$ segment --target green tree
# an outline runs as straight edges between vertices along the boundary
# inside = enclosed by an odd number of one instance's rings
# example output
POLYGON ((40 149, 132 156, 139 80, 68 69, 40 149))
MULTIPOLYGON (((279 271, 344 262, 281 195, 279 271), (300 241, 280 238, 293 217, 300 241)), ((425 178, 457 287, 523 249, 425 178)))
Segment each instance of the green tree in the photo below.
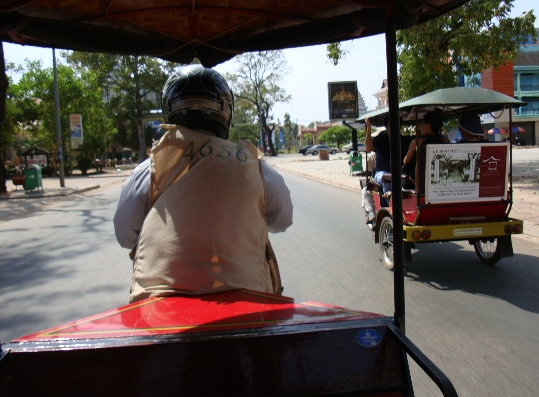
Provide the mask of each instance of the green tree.
POLYGON ((144 126, 144 117, 147 112, 159 107, 158 93, 160 93, 168 76, 177 65, 173 63, 161 61, 156 58, 145 56, 132 56, 76 52, 67 55, 68 62, 81 70, 91 70, 96 74, 104 95, 107 99, 110 113, 115 116, 113 120, 118 132, 118 137, 122 143, 130 143, 129 135, 135 135, 138 140, 138 146, 140 153, 140 162, 146 158, 147 141, 144 126))
POLYGON ((505 62, 514 60, 519 50, 522 37, 529 35, 535 36, 534 22, 535 18, 531 10, 519 17, 510 18, 509 14, 514 0, 471 0, 463 6, 428 22, 397 33, 398 59, 400 66, 399 87, 401 100, 405 100, 436 89, 452 87, 457 85, 457 75, 472 76, 491 67, 497 68, 505 62))
MULTIPOLYGON (((291 100, 291 96, 286 94, 286 91, 279 85, 284 75, 288 74, 287 64, 283 51, 261 51, 263 52, 245 53, 234 58, 239 66, 239 68, 236 74, 227 74, 225 77, 230 83, 236 98, 246 101, 251 104, 254 108, 265 137, 267 137, 271 155, 275 156, 276 152, 273 146, 271 138, 273 131, 269 126, 269 122, 273 119, 272 110, 273 106, 277 103, 285 103, 291 100)), ((265 139, 262 145, 266 148, 265 139)))
POLYGON ((233 124, 254 124, 257 118, 257 114, 255 106, 250 102, 242 98, 235 98, 234 105, 233 124))
MULTIPOLYGON (((535 18, 533 10, 511 19, 510 14, 514 0, 471 0, 462 6, 428 22, 397 32, 398 60, 400 65, 399 84, 399 95, 401 101, 438 89, 457 86, 457 76, 462 75, 471 77, 491 67, 497 68, 505 62, 514 60, 519 50, 523 37, 531 35, 536 39, 536 33, 534 28, 535 18)), ((327 58, 336 65, 347 54, 340 43, 327 44, 327 58)))
POLYGON ((103 162, 106 160, 106 153, 108 144, 113 138, 117 132, 113 125, 112 119, 109 117, 99 84, 97 75, 91 71, 85 71, 81 77, 84 91, 84 94, 79 103, 80 111, 83 120, 84 132, 84 140, 82 145, 79 149, 79 152, 88 158, 101 158, 103 162))
POLYGON ((235 124, 231 127, 229 136, 229 140, 235 143, 239 142, 241 140, 249 140, 252 144, 256 145, 257 140, 259 136, 258 131, 258 125, 256 124, 238 123, 240 124, 235 124))
POLYGON ((284 120, 283 124, 285 133, 285 143, 287 147, 289 154, 293 146, 294 147, 298 146, 297 145, 297 138, 298 128, 297 124, 291 121, 291 117, 289 113, 285 113, 284 120))
POLYGON ((4 58, 3 44, 0 40, 0 68, 1 72, 0 77, 0 193, 7 193, 6 180, 7 175, 5 167, 6 155, 6 150, 13 142, 14 134, 16 130, 14 121, 14 117, 19 111, 11 100, 7 97, 9 93, 10 82, 6 74, 6 69, 14 68, 12 64, 6 66, 4 58))
POLYGON ((352 131, 348 127, 344 126, 333 126, 320 134, 319 139, 323 141, 333 143, 331 142, 336 142, 337 147, 339 147, 341 143, 346 143, 350 141, 352 136, 352 131))
MULTIPOLYGON (((57 68, 58 76, 59 104, 62 139, 63 148, 68 148, 69 128, 69 115, 76 113, 83 115, 84 144, 76 151, 87 157, 101 157, 105 149, 105 139, 114 132, 111 122, 104 109, 105 105, 101 93, 101 89, 96 75, 88 70, 78 75, 71 67, 59 64, 57 68)), ((54 105, 53 80, 53 68, 43 68, 40 61, 27 61, 21 77, 17 84, 12 85, 10 97, 19 109, 17 120, 20 126, 30 134, 25 146, 38 146, 50 151, 56 150, 56 123, 54 105)))
MULTIPOLYGON (((43 68, 41 61, 26 61, 23 73, 18 83, 13 86, 13 97, 23 114, 21 122, 21 126, 30 134, 30 138, 26 141, 26 146, 38 146, 46 150, 52 151, 56 150, 56 121, 55 117, 53 83, 53 68, 43 68)), ((62 138, 62 146, 68 149, 67 140, 69 126, 68 121, 69 114, 80 113, 78 103, 84 93, 81 82, 72 70, 64 65, 58 65, 57 70, 58 78, 59 104, 62 138)), ((69 163, 66 149, 66 165, 69 163)))
POLYGON ((337 43, 331 43, 327 44, 326 51, 326 55, 329 61, 330 60, 334 65, 338 65, 338 64, 340 60, 345 59, 346 56, 349 52, 350 51, 344 48, 343 47, 343 43, 339 42, 335 42, 337 43))

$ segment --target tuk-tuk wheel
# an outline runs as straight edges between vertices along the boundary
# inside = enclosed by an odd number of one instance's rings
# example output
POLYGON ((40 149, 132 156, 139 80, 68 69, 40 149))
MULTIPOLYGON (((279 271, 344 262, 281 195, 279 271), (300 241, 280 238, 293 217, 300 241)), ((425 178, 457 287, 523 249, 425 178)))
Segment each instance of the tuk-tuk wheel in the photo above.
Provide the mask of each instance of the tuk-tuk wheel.
POLYGON ((498 242, 497 238, 493 238, 489 239, 474 239, 474 248, 477 255, 482 263, 489 265, 493 265, 499 261, 501 257, 499 249, 498 242))
POLYGON ((380 226, 379 233, 379 242, 381 253, 383 265, 389 270, 393 270, 394 264, 393 241, 393 228, 392 217, 387 216, 382 219, 380 226))

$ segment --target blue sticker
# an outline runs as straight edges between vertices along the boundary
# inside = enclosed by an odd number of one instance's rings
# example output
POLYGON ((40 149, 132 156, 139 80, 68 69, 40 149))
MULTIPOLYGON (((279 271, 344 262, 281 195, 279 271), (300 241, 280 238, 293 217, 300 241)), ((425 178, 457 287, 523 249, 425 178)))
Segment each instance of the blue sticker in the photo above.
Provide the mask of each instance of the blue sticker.
POLYGON ((358 333, 356 338, 357 342, 363 346, 368 347, 373 347, 379 344, 382 339, 382 337, 376 330, 372 329, 367 329, 358 333))

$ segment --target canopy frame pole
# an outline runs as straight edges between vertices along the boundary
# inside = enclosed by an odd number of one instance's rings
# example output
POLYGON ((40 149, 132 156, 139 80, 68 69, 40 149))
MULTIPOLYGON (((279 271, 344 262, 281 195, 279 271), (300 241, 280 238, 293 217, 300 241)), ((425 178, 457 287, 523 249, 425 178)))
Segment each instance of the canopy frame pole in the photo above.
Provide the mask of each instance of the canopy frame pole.
POLYGON ((394 324, 404 333, 405 331, 405 305, 404 282, 404 254, 402 208, 401 153, 400 118, 399 108, 398 89, 397 55, 396 48, 396 26, 393 15, 393 10, 387 10, 391 12, 386 13, 386 27, 385 31, 388 85, 388 93, 390 140, 392 185, 392 197, 391 201, 393 218, 393 236, 394 272, 394 324))
POLYGON ((513 143, 512 145, 513 133, 513 120, 512 122, 513 109, 509 107, 509 200, 510 200, 508 209, 507 210, 507 217, 508 217, 512 208, 513 202, 513 190, 512 183, 513 179, 512 164, 512 150, 513 143))
POLYGON ((59 104, 58 83, 57 68, 56 61, 55 48, 52 48, 53 62, 53 73, 54 77, 53 81, 54 99, 55 118, 56 128, 56 132, 58 152, 57 158, 58 162, 60 186, 63 188, 65 187, 64 164, 64 157, 62 143, 62 139, 60 117, 59 104))
POLYGON ((341 122, 352 131, 352 150, 354 151, 358 151, 358 133, 357 129, 353 127, 344 120, 341 122))

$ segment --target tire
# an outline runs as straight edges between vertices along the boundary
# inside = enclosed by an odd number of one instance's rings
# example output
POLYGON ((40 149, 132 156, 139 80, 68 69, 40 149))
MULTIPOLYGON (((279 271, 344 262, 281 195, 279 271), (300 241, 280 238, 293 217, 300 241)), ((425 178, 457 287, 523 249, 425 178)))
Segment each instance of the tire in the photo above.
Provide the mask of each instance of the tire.
POLYGON ((497 263, 501 258, 499 246, 497 238, 493 238, 489 239, 474 239, 474 248, 477 255, 482 263, 489 265, 493 265, 497 263))
POLYGON ((301 153, 305 156, 306 154, 306 152, 301 153))
POLYGON ((387 216, 383 218, 380 226, 379 235, 379 242, 383 266, 389 270, 393 270, 394 264, 393 241, 393 225, 391 217, 387 216))
POLYGON ((318 152, 317 151, 313 151, 312 154, 314 156, 318 154, 318 152))
POLYGON ((330 152, 332 153, 330 154, 334 154, 337 152, 334 150, 330 152))

